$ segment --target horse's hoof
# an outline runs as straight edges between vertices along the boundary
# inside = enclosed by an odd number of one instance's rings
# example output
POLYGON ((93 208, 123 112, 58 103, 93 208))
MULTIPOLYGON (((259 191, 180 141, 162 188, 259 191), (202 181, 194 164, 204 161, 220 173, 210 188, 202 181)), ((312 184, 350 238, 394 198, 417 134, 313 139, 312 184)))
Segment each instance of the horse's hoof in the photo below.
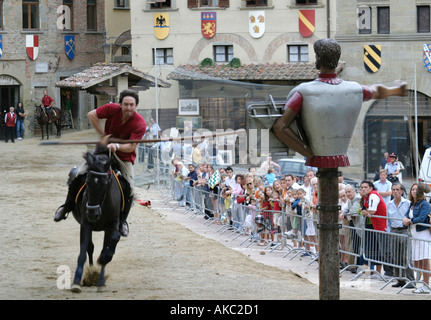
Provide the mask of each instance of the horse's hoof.
POLYGON ((101 285, 103 286, 98 286, 97 289, 97 293, 103 293, 105 291, 106 287, 105 285, 101 285))
POLYGON ((81 286, 78 284, 73 284, 71 287, 71 292, 78 293, 79 293, 83 290, 81 290, 81 286))

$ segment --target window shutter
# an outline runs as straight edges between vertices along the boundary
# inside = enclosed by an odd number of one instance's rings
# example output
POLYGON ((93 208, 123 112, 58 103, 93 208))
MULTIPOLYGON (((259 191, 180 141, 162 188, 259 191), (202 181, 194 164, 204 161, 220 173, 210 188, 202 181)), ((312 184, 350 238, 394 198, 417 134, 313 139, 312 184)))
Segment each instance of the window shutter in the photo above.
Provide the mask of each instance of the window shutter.
POLYGON ((197 8, 198 6, 198 0, 188 0, 188 8, 197 8))
POLYGON ((229 0, 220 0, 219 2, 219 6, 221 7, 228 8, 229 6, 229 0))

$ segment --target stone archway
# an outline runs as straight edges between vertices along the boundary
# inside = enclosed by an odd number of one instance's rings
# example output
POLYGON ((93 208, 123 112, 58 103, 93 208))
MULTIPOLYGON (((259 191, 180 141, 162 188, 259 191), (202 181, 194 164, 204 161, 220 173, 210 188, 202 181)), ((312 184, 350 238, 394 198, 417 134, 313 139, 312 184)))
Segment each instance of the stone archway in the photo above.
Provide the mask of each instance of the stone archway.
POLYGON ((113 45, 112 54, 115 55, 118 50, 122 47, 122 44, 128 41, 131 41, 132 37, 131 36, 131 30, 126 30, 128 31, 123 32, 116 40, 113 45))
POLYGON ((203 49, 207 46, 216 43, 220 42, 227 43, 233 43, 238 45, 244 49, 247 53, 251 63, 258 63, 258 59, 257 54, 250 42, 243 37, 239 35, 231 34, 216 34, 213 38, 209 39, 203 38, 198 41, 193 48, 189 60, 189 64, 195 64, 199 63, 199 56, 203 49))
MULTIPOLYGON (((404 174, 411 176, 414 174, 415 134, 414 126, 415 120, 414 102, 411 97, 415 94, 412 90, 408 90, 408 98, 390 97, 383 100, 378 100, 373 102, 367 111, 363 124, 364 136, 364 157, 365 161, 364 166, 364 170, 370 173, 378 169, 380 160, 383 156, 383 152, 395 153, 399 156, 401 161, 406 169, 404 174)), ((430 110, 431 98, 422 92, 417 92, 417 114, 419 158, 421 159, 422 155, 426 148, 430 146, 431 141, 428 132, 431 132, 431 115, 430 110)))

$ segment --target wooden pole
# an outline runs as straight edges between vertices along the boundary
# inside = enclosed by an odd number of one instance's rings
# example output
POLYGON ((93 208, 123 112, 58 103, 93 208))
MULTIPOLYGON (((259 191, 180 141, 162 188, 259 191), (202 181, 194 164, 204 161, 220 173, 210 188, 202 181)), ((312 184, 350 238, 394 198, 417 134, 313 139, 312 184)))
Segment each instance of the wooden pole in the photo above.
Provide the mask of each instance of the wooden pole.
MULTIPOLYGON (((108 140, 108 143, 117 143, 121 144, 134 143, 152 143, 172 141, 173 142, 178 141, 193 140, 198 141, 199 139, 216 138, 222 136, 237 135, 246 134, 246 129, 238 129, 238 130, 221 133, 217 133, 210 135, 204 135, 195 133, 191 136, 170 138, 148 139, 144 139, 130 140, 114 138, 110 137, 108 140)), ((50 141, 41 141, 38 145, 63 145, 86 144, 96 144, 102 141, 100 140, 54 140, 50 141)))
POLYGON ((319 300, 339 300, 340 296, 339 261, 340 263, 339 252, 339 229, 340 225, 338 222, 339 211, 338 198, 338 168, 319 168, 318 174, 319 184, 319 221, 318 225, 319 235, 319 300))

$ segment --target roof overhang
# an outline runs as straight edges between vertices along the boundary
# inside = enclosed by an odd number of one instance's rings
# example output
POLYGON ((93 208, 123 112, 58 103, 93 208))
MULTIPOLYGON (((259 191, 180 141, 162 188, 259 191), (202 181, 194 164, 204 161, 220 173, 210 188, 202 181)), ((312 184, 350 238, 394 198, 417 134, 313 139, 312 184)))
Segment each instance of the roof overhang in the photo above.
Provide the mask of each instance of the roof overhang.
MULTIPOLYGON (((127 80, 129 88, 133 89, 137 91, 147 90, 151 87, 155 87, 156 83, 156 79, 155 78, 136 69, 125 63, 98 63, 91 67, 75 74, 56 83, 56 87, 68 88, 81 90, 85 90, 91 93, 100 94, 116 95, 117 90, 115 86, 110 85, 110 80, 120 76, 129 78, 127 80)), ((167 82, 157 79, 157 85, 162 88, 169 88, 171 85, 167 82)))
MULTIPOLYGON (((221 79, 237 81, 310 81, 316 79, 319 73, 314 64, 306 63, 289 63, 283 64, 271 63, 265 64, 253 64, 243 65, 239 67, 230 66, 229 64, 218 64, 211 66, 207 66, 203 67, 199 64, 195 65, 189 64, 181 65, 168 75, 167 79, 179 81, 186 80, 217 80, 221 79)), ((340 62, 336 70, 338 75, 343 69, 344 63, 340 62)))

